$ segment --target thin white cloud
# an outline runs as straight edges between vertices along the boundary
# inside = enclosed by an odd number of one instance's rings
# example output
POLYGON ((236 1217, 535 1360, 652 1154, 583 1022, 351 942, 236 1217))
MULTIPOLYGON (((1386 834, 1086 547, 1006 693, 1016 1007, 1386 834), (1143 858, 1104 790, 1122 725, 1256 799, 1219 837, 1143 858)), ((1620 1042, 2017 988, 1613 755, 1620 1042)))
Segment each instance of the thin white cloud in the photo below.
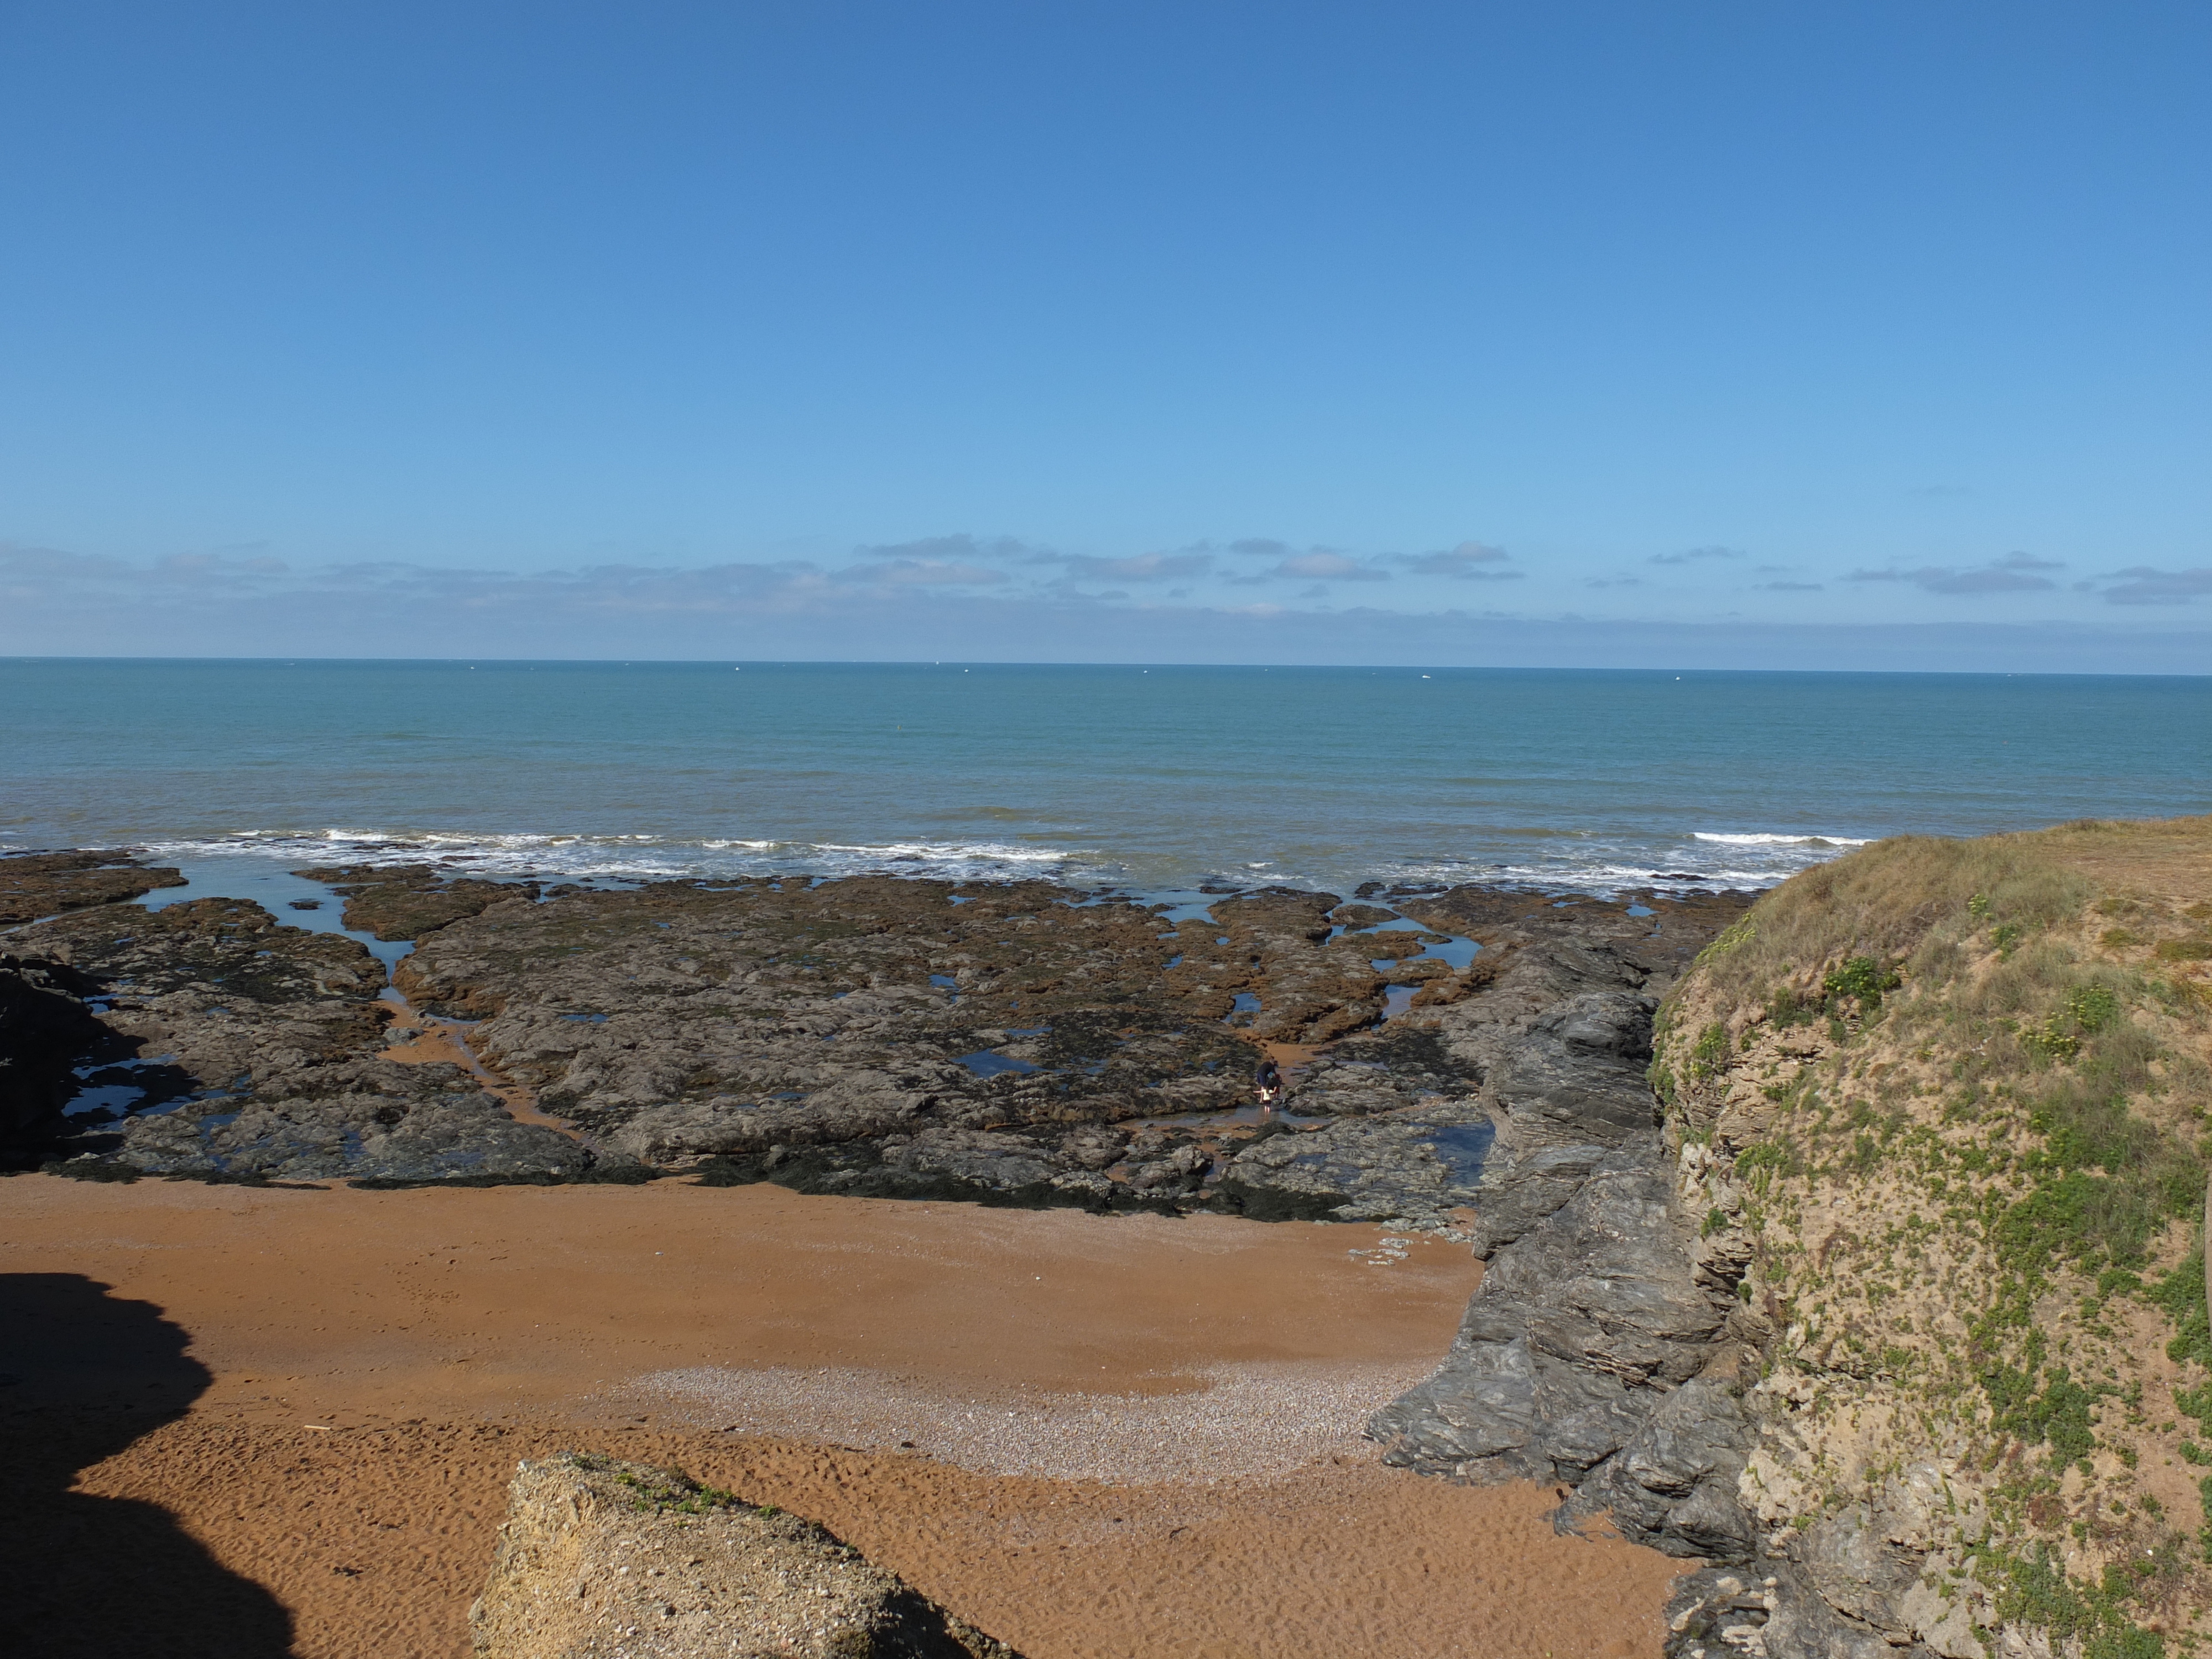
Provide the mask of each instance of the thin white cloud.
POLYGON ((980 538, 963 532, 894 544, 861 545, 854 550, 855 555, 870 562, 911 561, 922 563, 973 564, 981 562, 1015 562, 1052 556, 1050 550, 1008 537, 980 538))
MULTIPOLYGON (((2095 578, 2118 606, 2101 629, 2081 622, 2079 596, 2053 596, 2072 611, 2066 622, 1735 623, 1635 617, 1599 622, 1486 608, 1331 606, 1328 597, 1241 605, 1177 603, 1157 586, 1092 592, 1013 576, 987 586, 863 583, 810 560, 732 561, 697 568, 606 562, 544 571, 446 568, 390 561, 245 571, 245 587, 219 566, 204 583, 158 576, 153 563, 0 544, 0 652, 32 655, 161 655, 839 660, 975 659, 1375 663, 1406 659, 1524 665, 1924 668, 1933 666, 2183 673, 2202 671, 2212 607, 2150 612, 2212 593, 2212 572, 2137 567, 2095 578)), ((989 563, 935 547, 868 562, 989 563)), ((1327 584, 1284 583, 1272 599, 1327 584)), ((261 552, 232 549, 216 556, 247 562, 261 552)))
POLYGON ((1337 552, 1318 550, 1282 560, 1271 574, 1282 576, 1328 580, 1375 581, 1389 580, 1389 573, 1337 552))
POLYGON ((2118 585, 2100 590, 2107 603, 2136 605, 2190 604, 2198 598, 2212 596, 2212 568, 2203 567, 2170 572, 2139 565, 2112 573, 2118 585))
POLYGON ((83 583, 131 580, 141 576, 140 568, 117 558, 81 555, 52 549, 10 544, 0 545, 0 580, 24 584, 83 583))
POLYGON ((1178 553, 1152 553, 1121 558, 1073 555, 1041 556, 1037 562, 1049 562, 1062 566, 1070 580, 1146 582, 1188 580, 1204 574, 1212 561, 1204 553, 1186 551, 1178 553))
POLYGON ((848 567, 834 573, 839 580, 896 586, 939 586, 988 585, 1007 581, 1008 576, 1002 571, 963 562, 910 559, 899 559, 879 564, 848 567))
POLYGON ((1717 560, 1735 560, 1749 556, 1741 550, 1718 545, 1705 545, 1677 551, 1651 555, 1649 562, 1662 565, 1680 565, 1717 560))
MULTIPOLYGON (((0 649, 21 653, 279 653, 443 655, 499 649, 510 655, 668 656, 968 654, 1100 653, 1122 659, 1170 648, 1205 654, 1212 625, 1281 627, 1281 647, 1237 646, 1259 660, 1335 659, 1354 647, 1329 630, 1332 618, 1364 617, 1378 640, 1392 627, 1445 629, 1494 623, 1565 627, 1572 619, 1442 606, 1401 582, 1401 606, 1332 609, 1332 594, 1378 598, 1384 578, 1421 569, 1475 581, 1522 579, 1509 554, 1478 544, 1416 557, 1361 556, 1327 547, 1277 550, 1242 579, 1224 548, 1146 554, 1122 560, 1051 554, 1012 538, 936 538, 847 561, 737 560, 696 567, 609 562, 547 570, 457 569, 386 560, 310 566, 260 548, 231 548, 137 561, 0 543, 0 649), (1268 605, 1209 604, 1223 581, 1273 583, 1268 605)), ((2095 574, 2081 594, 2052 593, 2045 602, 2078 608, 2085 597, 2136 609, 2189 606, 2212 596, 2212 569, 2140 566, 2095 574)), ((1868 573, 1869 582, 1953 584, 1946 592, 2007 593, 2019 582, 2052 589, 2058 562, 2021 554, 1980 567, 1934 566, 1868 573)), ((1771 566, 1754 570, 1771 608, 1823 588, 1817 573, 1771 566)), ((1629 574, 1594 578, 1623 587, 1608 603, 1647 612, 1629 574)), ((1643 593, 1665 591, 1672 577, 1641 577, 1643 593)))
POLYGON ((1470 540, 1461 543, 1450 550, 1396 557, 1396 562, 1417 574, 1474 580, 1521 580, 1526 574, 1517 569, 1501 568, 1511 562, 1511 556, 1502 549, 1470 540))
POLYGON ((1857 583, 1887 582, 1906 583, 1929 592, 1960 597, 2050 590, 2058 585, 2042 573, 2063 569, 2063 564, 2017 551, 1982 567, 1925 566, 1910 569, 1856 570, 1841 579, 1857 583))
MULTIPOLYGON (((1390 573, 1373 562, 1361 560, 1335 550, 1316 546, 1301 553, 1286 552, 1267 569, 1227 578, 1232 585, 1249 586, 1288 580, 1312 582, 1373 582, 1390 580, 1390 573)), ((1249 553, 1264 546, 1271 550, 1282 550, 1282 544, 1247 542, 1235 545, 1249 553)))

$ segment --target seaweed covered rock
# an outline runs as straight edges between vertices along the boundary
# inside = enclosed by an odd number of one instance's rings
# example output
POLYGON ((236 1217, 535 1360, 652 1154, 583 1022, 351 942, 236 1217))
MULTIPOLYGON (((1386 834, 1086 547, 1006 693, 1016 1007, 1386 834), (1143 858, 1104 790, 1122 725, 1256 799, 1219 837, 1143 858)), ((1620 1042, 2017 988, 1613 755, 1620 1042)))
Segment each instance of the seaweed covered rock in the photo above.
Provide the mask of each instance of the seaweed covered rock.
POLYGON ((424 1018, 473 1021, 465 1052, 393 1043, 392 1059, 463 1060, 495 1093, 567 1121, 571 1139, 538 1121, 517 1126, 470 1077, 388 1063, 383 969, 354 939, 283 927, 258 904, 208 898, 154 910, 103 903, 39 925, 28 942, 94 983, 103 1044, 64 1148, 122 1172, 383 1179, 566 1179, 606 1164, 826 1193, 1387 1223, 1431 1229, 1474 1224, 1490 1248, 1560 1206, 1617 1136, 1620 1090, 1634 1087, 1650 984, 1713 908, 1451 892, 1413 896, 1437 913, 1500 924, 1478 947, 1398 910, 1282 888, 1218 893, 1204 915, 1036 882, 965 884, 882 878, 658 883, 623 889, 489 882, 430 864, 303 870, 339 886, 353 927, 418 942, 395 978, 424 1018), (1250 1084, 1262 1044, 1288 1045, 1298 1085, 1290 1112, 1259 1115, 1250 1084))
POLYGON ((680 1472, 567 1453, 518 1466, 489 1582, 469 1616, 479 1659, 577 1659, 629 1653, 663 1659, 1019 1659, 1012 1649, 965 1625, 817 1526, 701 1486, 680 1472))
POLYGON ((622 891, 553 889, 540 902, 514 896, 436 928, 398 969, 398 982, 421 1006, 482 1021, 474 1038, 486 1060, 606 1146, 644 1162, 723 1181, 770 1179, 801 1191, 1354 1219, 1443 1228, 1469 1208, 1498 1214, 1503 1238, 1565 1201, 1590 1159, 1561 1178, 1559 1150, 1528 1134, 1522 1187, 1482 1179, 1497 1106, 1481 1092, 1487 1066, 1529 1079, 1506 1103, 1551 1102, 1593 1119, 1578 1145, 1612 1146, 1621 1112, 1649 1127, 1651 1103, 1640 1076, 1652 975, 1672 959, 1650 954, 1655 931, 1680 927, 1668 902, 1570 904, 1521 896, 1498 953, 1462 970, 1425 951, 1446 937, 1378 904, 1342 908, 1333 896, 1276 889, 1219 895, 1206 914, 1164 921, 1158 907, 1049 885, 859 878, 665 884, 622 891), (1257 1042, 1332 1046, 1307 1061, 1289 1115, 1249 1121, 1257 1042), (1422 988, 1404 1012, 1381 1023, 1388 986, 1422 988))
POLYGON ((191 899, 152 910, 124 903, 81 909, 22 930, 12 938, 16 947, 51 957, 99 981, 117 1002, 149 1003, 179 994, 216 1000, 232 995, 265 1007, 372 1000, 386 982, 382 965, 361 945, 343 936, 283 926, 265 908, 247 899, 191 899))

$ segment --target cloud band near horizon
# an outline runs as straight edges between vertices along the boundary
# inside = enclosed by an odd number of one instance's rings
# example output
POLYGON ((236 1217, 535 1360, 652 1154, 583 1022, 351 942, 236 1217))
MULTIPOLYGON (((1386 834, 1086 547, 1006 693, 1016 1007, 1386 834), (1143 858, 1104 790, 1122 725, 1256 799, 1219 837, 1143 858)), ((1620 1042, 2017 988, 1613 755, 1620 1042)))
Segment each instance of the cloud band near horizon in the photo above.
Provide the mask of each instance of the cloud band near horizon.
MULTIPOLYGON (((1331 550, 1255 544, 1111 558, 1060 554, 1009 539, 950 538, 857 550, 851 562, 834 567, 807 560, 733 561, 691 567, 607 562, 554 570, 452 569, 396 561, 295 565, 259 550, 180 555, 144 562, 34 548, 0 546, 0 655, 500 657, 1377 663, 1418 660, 1446 665, 1784 667, 2185 673, 2212 672, 2212 629, 2197 617, 2163 629, 2126 620, 2155 606, 2169 615, 2212 596, 2212 571, 2127 567, 2069 589, 2123 610, 2102 627, 2058 618, 1915 623, 1708 616, 1654 620, 1435 604, 1431 586, 1512 579, 1516 595, 1534 584, 1507 553, 1472 542, 1440 553, 1361 558, 1331 550), (1287 603, 1253 596, 1253 586, 1281 579, 1310 583, 1287 603), (1328 604, 1337 582, 1358 583, 1358 593, 1401 603, 1328 604)), ((2018 556, 1978 568, 1898 568, 1845 576, 1864 585, 1901 583, 1964 596, 2056 592, 2055 563, 2018 556)))

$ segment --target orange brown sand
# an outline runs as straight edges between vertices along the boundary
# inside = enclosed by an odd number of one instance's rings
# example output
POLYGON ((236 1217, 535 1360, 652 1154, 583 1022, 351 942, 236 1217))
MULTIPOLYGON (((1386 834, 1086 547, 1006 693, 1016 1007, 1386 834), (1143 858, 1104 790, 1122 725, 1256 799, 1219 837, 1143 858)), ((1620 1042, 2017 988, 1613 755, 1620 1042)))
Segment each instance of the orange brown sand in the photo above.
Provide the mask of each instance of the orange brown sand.
POLYGON ((1428 1238, 1384 1246, 1376 1228, 1119 1217, 797 1196, 773 1188, 581 1188, 392 1192, 251 1189, 152 1182, 108 1188, 27 1176, 0 1182, 0 1285, 16 1383, 0 1400, 15 1443, 79 1471, 74 1494, 41 1498, 92 1545, 47 1551, 52 1605, 116 1607, 161 1588, 94 1556, 179 1561, 163 1613, 173 1631, 229 1595, 267 1594, 307 1657, 467 1655, 466 1606, 483 1582, 514 1461, 564 1446, 678 1464, 704 1480, 817 1519, 957 1613, 1037 1659, 1148 1655, 1355 1659, 1656 1654, 1671 1561, 1617 1540, 1554 1536, 1548 1490, 1459 1488, 1380 1467, 1358 1422, 1439 1358, 1480 1273, 1462 1246, 1428 1238), (165 1413, 155 1382, 131 1416, 97 1417, 153 1365, 155 1311, 190 1337, 188 1408, 165 1413))

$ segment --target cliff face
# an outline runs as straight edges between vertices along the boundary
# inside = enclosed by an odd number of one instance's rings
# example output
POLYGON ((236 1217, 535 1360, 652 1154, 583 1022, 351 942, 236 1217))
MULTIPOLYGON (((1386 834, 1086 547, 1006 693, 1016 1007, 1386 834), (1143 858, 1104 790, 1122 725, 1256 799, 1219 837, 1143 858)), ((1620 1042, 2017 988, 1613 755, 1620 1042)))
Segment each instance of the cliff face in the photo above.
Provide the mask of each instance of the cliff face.
POLYGON ((1976 842, 1891 840, 1785 883, 1711 946, 1658 1012, 1651 1079, 1662 1102, 1675 1214, 1694 1227, 1693 1273, 1735 1299, 1731 1327, 1757 1354, 1740 1399, 1747 1431, 1735 1494, 1757 1536, 1741 1566, 1693 1576, 1676 1603, 1670 1653, 1732 1652, 1757 1628, 1767 1651, 1792 1650, 1788 1627, 1811 1593, 1839 1620, 1825 1650, 2036 1655, 2145 1659, 2212 1633, 2212 1335, 2208 1337, 2203 1229, 2212 1103, 2212 819, 2084 825, 1976 842))

